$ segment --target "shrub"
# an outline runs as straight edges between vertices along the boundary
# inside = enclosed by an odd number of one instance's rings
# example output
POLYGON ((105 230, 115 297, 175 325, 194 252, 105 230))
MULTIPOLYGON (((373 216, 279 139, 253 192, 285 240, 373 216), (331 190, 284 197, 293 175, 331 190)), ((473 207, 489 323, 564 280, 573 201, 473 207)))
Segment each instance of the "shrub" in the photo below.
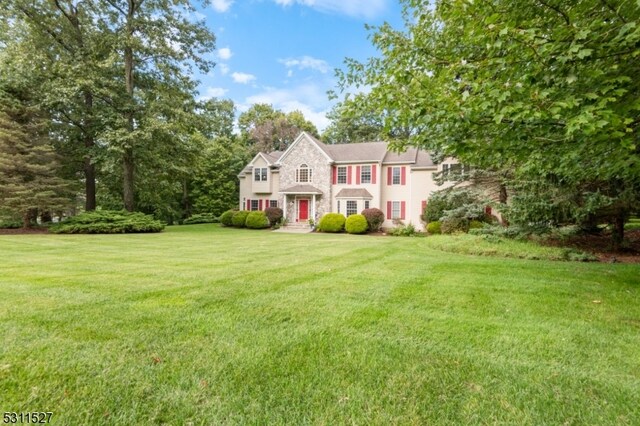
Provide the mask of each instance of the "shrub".
POLYGON ((458 217, 445 217, 441 222, 441 232, 445 234, 450 234, 462 232, 465 233, 469 230, 469 222, 466 218, 458 217))
POLYGON ((161 222, 154 219, 153 216, 140 213, 132 213, 124 211, 93 211, 84 213, 70 218, 50 227, 50 231, 54 233, 65 234, 103 234, 126 233, 138 233, 159 232, 163 230, 165 225, 161 222))
POLYGON ((188 218, 184 219, 183 224, 197 224, 210 223, 214 223, 218 222, 218 218, 216 218, 213 214, 209 213, 201 213, 199 214, 194 214, 188 218))
POLYGON ((427 228, 428 229, 426 229, 428 233, 433 235, 442 233, 441 228, 441 222, 439 221, 434 221, 429 223, 428 222, 427 228))
POLYGON ((468 230, 476 229, 480 229, 484 227, 484 223, 478 220, 471 220, 469 223, 468 230))
POLYGON ((319 223, 318 228, 321 232, 328 232, 335 233, 343 231, 346 220, 345 216, 339 213, 326 213, 321 219, 319 223))
POLYGON ((403 223, 399 223, 397 226, 390 231, 390 235, 394 236, 411 237, 422 236, 422 234, 416 230, 415 226, 411 223, 404 225, 403 223))
POLYGON ((15 229, 20 228, 23 226, 23 222, 20 220, 9 218, 3 218, 5 219, 0 219, 0 229, 15 229))
POLYGON ((421 217, 423 221, 427 223, 440 220, 447 216, 453 216, 466 218, 467 220, 480 219, 484 218, 484 205, 487 203, 480 199, 481 197, 472 190, 468 188, 453 188, 439 191, 432 194, 426 207, 421 217))
POLYGON ((275 226, 282 218, 283 216, 283 211, 281 208, 275 207, 269 207, 265 209, 266 218, 267 217, 269 221, 271 227, 275 226))
POLYGON ((365 233, 369 227, 368 222, 365 216, 361 214, 353 214, 346 218, 345 227, 346 232, 353 234, 361 234, 365 233))
POLYGON ((267 216, 264 211, 252 211, 247 215, 245 223, 245 227, 252 229, 264 229, 270 227, 270 222, 267 216))
POLYGON ((235 211, 232 217, 232 226, 240 228, 245 227, 246 219, 249 213, 249 211, 244 210, 242 211, 235 211))
POLYGON ((233 225, 232 221, 233 215, 238 211, 236 210, 228 210, 221 215, 219 219, 221 224, 224 226, 231 226, 233 225))
POLYGON ((368 224, 369 230, 372 232, 378 232, 385 219, 385 214, 379 209, 375 208, 370 208, 362 211, 361 214, 365 217, 368 224))

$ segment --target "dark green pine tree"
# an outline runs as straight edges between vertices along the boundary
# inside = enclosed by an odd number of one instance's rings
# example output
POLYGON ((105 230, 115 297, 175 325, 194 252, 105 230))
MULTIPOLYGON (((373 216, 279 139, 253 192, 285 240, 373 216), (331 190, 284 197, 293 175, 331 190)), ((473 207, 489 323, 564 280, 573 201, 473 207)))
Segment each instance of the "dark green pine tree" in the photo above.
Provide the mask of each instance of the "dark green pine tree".
POLYGON ((29 106, 25 100, 0 92, 0 208, 22 219, 25 228, 30 227, 34 216, 39 212, 60 211, 69 207, 71 191, 68 182, 58 176, 59 161, 50 141, 47 129, 47 122, 38 109, 29 106))

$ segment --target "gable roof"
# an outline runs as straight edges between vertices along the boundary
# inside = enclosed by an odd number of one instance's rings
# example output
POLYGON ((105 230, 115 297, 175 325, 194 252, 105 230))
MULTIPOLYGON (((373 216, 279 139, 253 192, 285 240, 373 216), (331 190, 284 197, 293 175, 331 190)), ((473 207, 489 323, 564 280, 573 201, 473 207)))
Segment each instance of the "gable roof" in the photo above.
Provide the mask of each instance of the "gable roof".
POLYGON ((343 188, 336 194, 335 198, 354 198, 373 199, 372 195, 364 188, 343 188))
MULTIPOLYGON (((296 145, 305 139, 313 143, 329 162, 336 163, 365 163, 369 162, 373 163, 392 164, 409 163, 414 168, 425 168, 436 167, 429 153, 423 150, 413 147, 408 148, 406 151, 399 153, 392 151, 388 151, 388 142, 367 142, 357 143, 328 145, 323 143, 308 133, 303 131, 290 146, 284 152, 280 151, 274 151, 267 153, 259 153, 270 166, 279 166, 296 145)), ((243 171, 248 173, 255 159, 255 157, 243 171)))
POLYGON ((279 158, 276 163, 280 164, 287 157, 294 148, 298 144, 305 139, 313 143, 312 145, 316 146, 321 153, 325 156, 328 162, 332 162, 334 160, 329 155, 326 150, 326 145, 319 141, 311 135, 306 132, 302 132, 295 140, 279 158))

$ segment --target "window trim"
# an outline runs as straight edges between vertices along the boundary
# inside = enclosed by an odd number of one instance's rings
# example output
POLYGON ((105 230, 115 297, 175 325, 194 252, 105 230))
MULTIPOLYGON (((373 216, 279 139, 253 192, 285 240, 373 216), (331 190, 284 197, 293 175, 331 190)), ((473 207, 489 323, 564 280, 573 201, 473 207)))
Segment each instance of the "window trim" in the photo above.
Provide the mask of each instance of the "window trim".
POLYGON ((402 183, 402 168, 398 166, 394 166, 393 168, 392 166, 392 185, 401 185, 402 183), (396 170, 397 172, 397 177, 396 174, 396 170), (397 183, 396 180, 396 176, 397 178, 397 183))
POLYGON ((363 184, 371 184, 372 182, 372 166, 370 165, 362 165, 360 168, 360 183, 363 184), (367 169, 367 173, 365 173, 366 168, 367 169), (367 176, 367 179, 365 179, 365 176, 367 176))
POLYGON ((299 183, 312 183, 312 168, 310 168, 307 164, 303 163, 296 170, 296 182, 299 183), (302 171, 306 171, 306 180, 301 180, 302 171))
POLYGON ((402 218, 401 203, 403 202, 399 201, 391 201, 391 220, 400 219, 402 218), (396 204, 397 206, 397 215, 395 214, 396 210, 396 204))
POLYGON ((263 168, 258 167, 254 168, 254 182, 264 182, 268 181, 268 168, 264 167, 264 168, 263 168))
POLYGON ((258 211, 259 209, 259 199, 251 199, 251 206, 250 211, 258 211), (254 202, 255 204, 255 209, 254 206, 254 202))
POLYGON ((269 200, 269 206, 267 207, 273 207, 277 208, 278 206, 278 200, 269 200))
POLYGON ((337 168, 336 181, 337 184, 347 184, 348 180, 348 167, 346 166, 338 166, 337 168), (341 171, 343 171, 343 176, 341 176, 341 171), (343 181, 342 182, 341 177, 343 177, 343 181))
POLYGON ((357 214, 358 212, 358 205, 357 200, 346 200, 346 204, 345 215, 347 217, 353 214, 357 214), (354 208, 350 208, 350 204, 351 202, 351 206, 354 208))

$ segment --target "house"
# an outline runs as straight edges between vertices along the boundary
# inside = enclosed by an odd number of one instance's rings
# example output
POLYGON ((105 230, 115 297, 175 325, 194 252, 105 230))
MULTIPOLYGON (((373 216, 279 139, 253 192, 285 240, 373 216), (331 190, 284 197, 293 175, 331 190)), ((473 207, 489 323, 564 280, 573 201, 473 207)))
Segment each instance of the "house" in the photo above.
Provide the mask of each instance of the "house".
POLYGON ((327 212, 337 212, 348 216, 368 208, 379 208, 385 213, 386 219, 382 227, 389 228, 394 226, 393 219, 400 219, 406 224, 411 223, 419 229, 425 228, 420 217, 432 192, 444 188, 437 185, 433 178, 434 173, 447 169, 457 162, 451 161, 435 165, 429 153, 413 147, 402 153, 389 152, 387 142, 375 142, 337 145, 327 145, 304 132, 283 152, 258 153, 239 175, 240 185, 240 210, 263 210, 270 206, 282 208, 288 223, 307 224, 310 218, 317 222, 327 212))

